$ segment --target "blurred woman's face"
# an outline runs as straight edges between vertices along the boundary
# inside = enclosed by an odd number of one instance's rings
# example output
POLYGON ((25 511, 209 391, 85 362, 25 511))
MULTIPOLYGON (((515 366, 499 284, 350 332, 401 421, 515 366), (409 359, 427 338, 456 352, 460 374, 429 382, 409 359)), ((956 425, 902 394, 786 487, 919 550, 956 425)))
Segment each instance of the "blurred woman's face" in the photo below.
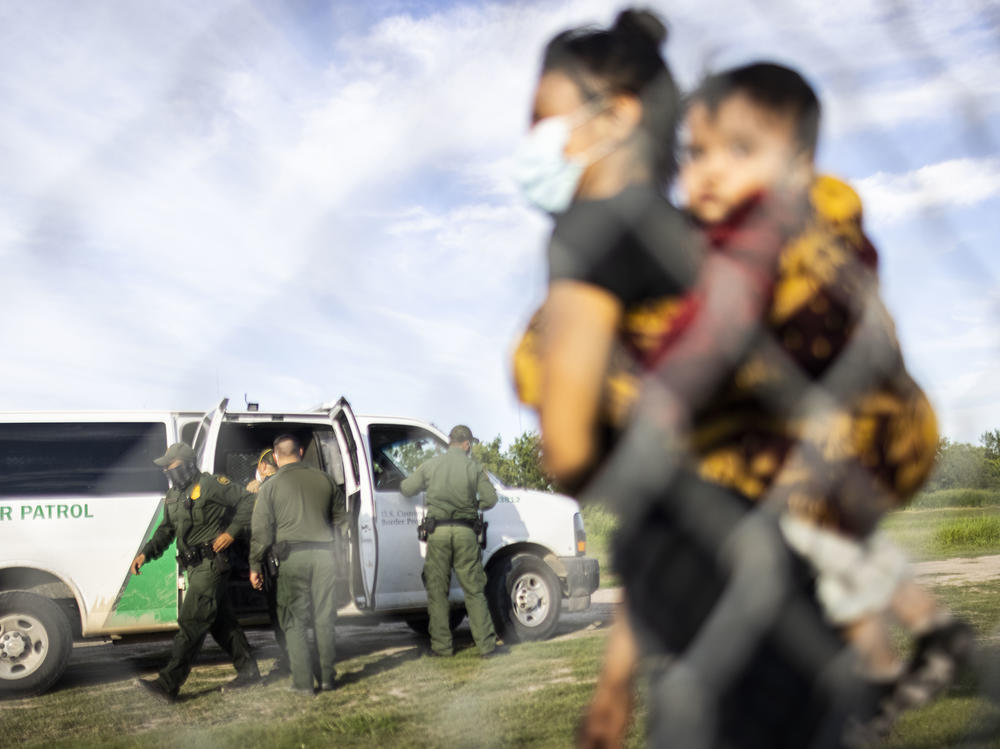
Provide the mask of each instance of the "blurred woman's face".
POLYGON ((558 214, 566 210, 574 199, 596 199, 612 197, 632 182, 645 178, 635 170, 635 134, 641 121, 642 107, 637 97, 626 94, 613 94, 603 91, 599 82, 580 84, 564 72, 550 71, 543 74, 536 90, 532 112, 532 125, 515 157, 515 176, 529 201, 546 212, 558 214))
POLYGON ((586 99, 575 82, 567 75, 558 71, 551 71, 542 75, 535 95, 532 117, 533 126, 541 120, 553 117, 568 117, 570 126, 570 135, 563 154, 568 157, 585 157, 589 151, 602 142, 605 136, 602 130, 601 116, 607 107, 602 97, 586 99))

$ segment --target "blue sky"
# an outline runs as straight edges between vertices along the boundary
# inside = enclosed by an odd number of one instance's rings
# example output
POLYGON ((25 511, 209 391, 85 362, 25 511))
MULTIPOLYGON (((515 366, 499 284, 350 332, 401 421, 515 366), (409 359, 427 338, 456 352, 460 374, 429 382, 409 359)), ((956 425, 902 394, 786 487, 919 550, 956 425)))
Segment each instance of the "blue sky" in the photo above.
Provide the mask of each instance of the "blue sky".
MULTIPOLYGON (((241 404, 245 393, 268 409, 302 409, 346 394, 361 412, 416 416, 446 427, 463 420, 487 438, 500 433, 507 442, 536 423, 513 399, 507 359, 511 343, 544 292, 546 219, 524 205, 509 179, 510 156, 525 125, 541 47, 550 34, 570 25, 610 22, 617 8, 596 0, 485 3, 377 2, 53 2, 34 0, 0 4, 0 235, 3 370, 0 409, 210 408, 224 395, 241 404)), ((672 30, 665 50, 681 84, 690 87, 704 70, 765 57, 796 65, 816 84, 825 105, 820 166, 848 178, 865 197, 867 225, 881 252, 883 285, 912 369, 934 398, 947 436, 969 441, 1000 425, 1000 218, 1000 12, 986 0, 894 2, 727 3, 710 0, 647 3, 666 15, 672 30)))

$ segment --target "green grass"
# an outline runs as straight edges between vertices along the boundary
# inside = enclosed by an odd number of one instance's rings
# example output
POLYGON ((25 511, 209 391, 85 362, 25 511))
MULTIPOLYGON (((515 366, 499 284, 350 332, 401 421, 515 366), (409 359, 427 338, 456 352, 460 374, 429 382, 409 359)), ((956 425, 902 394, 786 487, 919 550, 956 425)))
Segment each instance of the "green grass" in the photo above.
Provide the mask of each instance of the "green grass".
MULTIPOLYGON (((996 582, 940 586, 934 588, 935 595, 952 611, 967 620, 981 636, 994 643, 993 648, 1000 657, 1000 643, 996 642, 1000 629, 1000 581, 996 582)), ((1000 668, 1000 662, 995 665, 1000 668)))
MULTIPOLYGON (((337 667, 344 686, 309 700, 290 693, 285 682, 223 695, 216 688, 233 676, 231 666, 225 664, 196 666, 182 691, 182 702, 162 706, 125 680, 63 688, 38 698, 0 702, 4 746, 49 747, 181 747, 185 749, 341 747, 429 747, 452 746, 501 747, 517 746, 568 747, 595 682, 603 652, 606 628, 585 629, 550 642, 517 644, 507 657, 484 661, 468 648, 451 659, 416 658, 416 647, 384 651, 339 662, 337 667)), ((641 746, 641 716, 628 745, 641 746)), ((265 660, 260 664, 265 671, 271 663, 265 660)))
POLYGON ((962 747, 966 749, 1000 749, 1000 708, 982 695, 982 690, 989 687, 988 679, 996 680, 1000 667, 1000 651, 996 639, 1000 626, 1000 581, 983 584, 938 586, 934 590, 939 599, 951 610, 971 623, 980 637, 980 651, 975 661, 976 674, 968 674, 942 699, 922 709, 904 714, 886 745, 894 749, 928 749, 932 747, 962 747), (977 682, 977 673, 985 680, 977 682))
POLYGON ((890 749, 931 749, 951 747, 961 747, 965 749, 1000 749, 1000 708, 969 692, 967 686, 964 694, 960 687, 952 691, 953 696, 943 698, 923 709, 905 714, 884 746, 890 749))
POLYGON ((964 556, 978 556, 990 554, 1000 554, 1000 536, 996 532, 1000 524, 1000 507, 987 506, 982 508, 971 507, 928 509, 908 509, 891 514, 883 521, 882 526, 889 536, 904 549, 915 560, 928 560, 964 556))
POLYGON ((934 537, 935 542, 945 553, 972 547, 979 549, 1000 549, 1000 517, 996 516, 984 517, 980 516, 957 519, 944 524, 936 530, 934 537))

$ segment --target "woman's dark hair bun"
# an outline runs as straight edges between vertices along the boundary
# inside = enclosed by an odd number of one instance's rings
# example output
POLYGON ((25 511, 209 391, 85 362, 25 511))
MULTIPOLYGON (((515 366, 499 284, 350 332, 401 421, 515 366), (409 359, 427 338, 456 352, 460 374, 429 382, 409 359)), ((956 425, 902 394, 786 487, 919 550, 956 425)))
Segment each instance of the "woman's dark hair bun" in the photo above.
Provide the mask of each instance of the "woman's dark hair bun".
POLYGON ((641 36, 659 46, 667 40, 668 33, 665 24, 655 13, 642 9, 630 8, 619 13, 611 30, 613 34, 620 34, 630 36, 641 36))
POLYGON ((568 29, 554 36, 546 46, 542 64, 543 73, 557 71, 567 75, 578 87, 582 99, 587 100, 622 94, 638 98, 642 105, 641 134, 658 186, 666 188, 676 168, 675 152, 677 123, 680 109, 680 94, 660 49, 667 36, 666 25, 658 14, 644 9, 630 8, 619 13, 613 25, 608 28, 589 26, 568 29))

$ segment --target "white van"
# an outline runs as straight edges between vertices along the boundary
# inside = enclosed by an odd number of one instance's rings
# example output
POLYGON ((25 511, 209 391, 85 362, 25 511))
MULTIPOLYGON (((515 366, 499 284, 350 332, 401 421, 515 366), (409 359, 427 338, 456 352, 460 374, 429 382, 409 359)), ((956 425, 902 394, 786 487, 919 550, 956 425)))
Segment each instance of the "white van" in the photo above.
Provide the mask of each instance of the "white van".
MULTIPOLYGON (((417 540, 416 527, 424 512, 422 495, 407 499, 398 492, 400 480, 423 460, 446 448, 446 436, 433 426, 412 419, 356 416, 343 398, 328 410, 300 413, 228 412, 225 400, 211 413, 174 412, 0 413, 0 693, 39 694, 54 684, 64 670, 74 639, 173 631, 185 584, 172 550, 144 566, 142 576, 129 575, 129 564, 160 522, 167 482, 152 460, 179 438, 193 444, 202 469, 245 483, 253 477, 257 457, 280 433, 294 433, 305 447, 305 462, 329 472, 345 489, 349 519, 337 549, 341 574, 336 584, 340 614, 403 618, 416 629, 426 628, 425 594, 421 580, 424 548, 417 540)), ((488 578, 487 594, 498 629, 507 640, 547 638, 555 631, 561 608, 587 609, 599 575, 597 560, 585 556, 586 538, 577 502, 565 496, 507 487, 496 481, 500 502, 485 514, 490 527, 484 557, 488 578)), ((245 567, 234 574, 230 589, 243 621, 265 622, 265 599, 247 584, 245 567)), ((453 580, 454 624, 462 619, 462 591, 453 580)))

